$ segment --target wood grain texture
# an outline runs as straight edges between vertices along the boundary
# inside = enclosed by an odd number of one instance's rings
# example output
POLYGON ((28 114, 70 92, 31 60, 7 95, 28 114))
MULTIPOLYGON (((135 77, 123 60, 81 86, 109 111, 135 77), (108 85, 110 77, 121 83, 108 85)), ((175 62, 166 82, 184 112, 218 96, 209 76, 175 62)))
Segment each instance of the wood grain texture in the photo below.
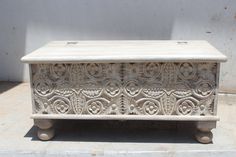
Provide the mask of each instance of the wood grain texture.
POLYGON ((162 40, 164 41, 153 40, 149 41, 145 40, 119 40, 117 41, 58 41, 52 42, 45 46, 37 50, 32 53, 25 56, 21 59, 23 62, 32 63, 78 63, 95 62, 100 63, 104 62, 108 63, 127 62, 135 62, 158 61, 164 61, 168 62, 181 61, 192 61, 196 62, 200 61, 215 62, 221 62, 226 61, 227 58, 216 49, 212 46, 206 41, 174 41, 162 40))

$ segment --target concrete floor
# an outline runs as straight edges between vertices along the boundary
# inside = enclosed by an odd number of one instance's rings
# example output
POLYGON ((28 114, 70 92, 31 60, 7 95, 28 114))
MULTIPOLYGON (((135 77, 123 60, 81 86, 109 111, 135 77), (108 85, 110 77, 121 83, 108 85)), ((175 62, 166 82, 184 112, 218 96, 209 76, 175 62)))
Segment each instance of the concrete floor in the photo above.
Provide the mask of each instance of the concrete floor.
POLYGON ((36 136, 36 129, 33 125, 32 121, 29 117, 31 112, 31 104, 29 84, 25 83, 20 84, 16 83, 0 82, 0 156, 8 157, 13 156, 21 157, 46 156, 81 156, 85 157, 90 156, 130 156, 147 156, 176 157, 183 156, 187 157, 194 156, 199 156, 203 157, 208 156, 220 157, 218 156, 231 157, 236 156, 236 123, 235 119, 236 111, 236 95, 220 95, 218 109, 218 114, 221 119, 218 123, 217 128, 213 132, 214 136, 213 143, 206 145, 197 143, 193 138, 193 128, 191 123, 184 123, 178 124, 174 122, 168 122, 168 124, 162 122, 130 121, 121 122, 117 121, 59 121, 56 130, 57 136, 51 141, 43 142, 38 140, 36 136))

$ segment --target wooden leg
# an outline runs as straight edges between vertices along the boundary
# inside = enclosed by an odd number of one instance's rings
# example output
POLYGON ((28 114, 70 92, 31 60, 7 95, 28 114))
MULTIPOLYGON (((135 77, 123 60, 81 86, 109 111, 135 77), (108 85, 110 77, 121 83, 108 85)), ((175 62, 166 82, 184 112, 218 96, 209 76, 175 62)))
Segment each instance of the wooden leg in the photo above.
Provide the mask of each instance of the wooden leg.
POLYGON ((54 121, 49 119, 35 119, 34 121, 34 125, 38 127, 37 135, 39 139, 45 141, 49 140, 53 138, 55 134, 55 131, 53 125, 54 127, 54 121))
POLYGON ((196 122, 196 125, 197 131, 195 135, 197 141, 204 144, 207 144, 212 142, 213 135, 211 131, 212 129, 216 127, 216 121, 199 121, 201 122, 196 122))

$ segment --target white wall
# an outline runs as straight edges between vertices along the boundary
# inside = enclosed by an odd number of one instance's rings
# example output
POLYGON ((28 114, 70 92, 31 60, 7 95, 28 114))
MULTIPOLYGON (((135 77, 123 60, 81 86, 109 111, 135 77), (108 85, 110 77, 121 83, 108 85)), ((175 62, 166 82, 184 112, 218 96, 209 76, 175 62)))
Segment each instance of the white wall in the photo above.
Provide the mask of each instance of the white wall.
POLYGON ((114 39, 182 39, 193 39, 207 40, 229 57, 228 62, 222 65, 221 78, 220 77, 221 91, 226 90, 229 92, 236 92, 236 81, 234 81, 236 74, 235 66, 236 50, 236 0, 0 0, 0 80, 21 81, 28 81, 28 74, 27 67, 20 62, 20 58, 24 55, 36 49, 52 40, 83 40, 91 39, 95 40, 114 39))

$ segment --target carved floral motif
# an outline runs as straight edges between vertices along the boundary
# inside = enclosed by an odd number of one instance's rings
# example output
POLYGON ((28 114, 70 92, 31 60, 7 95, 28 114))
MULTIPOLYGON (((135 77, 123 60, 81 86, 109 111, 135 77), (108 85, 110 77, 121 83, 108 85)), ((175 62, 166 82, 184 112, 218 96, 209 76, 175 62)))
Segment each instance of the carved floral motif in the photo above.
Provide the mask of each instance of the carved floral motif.
POLYGON ((214 91, 214 87, 211 82, 207 81, 199 81, 197 84, 195 89, 194 92, 195 95, 201 98, 205 98, 211 95, 214 91))
POLYGON ((55 96, 56 97, 52 97, 52 98, 48 100, 51 101, 51 109, 53 113, 61 114, 65 114, 69 113, 71 109, 71 105, 69 100, 67 98, 63 97, 55 96))
POLYGON ((179 69, 179 76, 183 79, 190 79, 194 77, 196 72, 196 67, 195 69, 194 64, 190 63, 186 63, 188 62, 184 63, 181 63, 179 69))
POLYGON ((36 81, 34 84, 36 93, 42 96, 46 96, 51 94, 53 91, 52 82, 48 80, 38 80, 40 81, 36 81))
POLYGON ((64 77, 67 71, 67 65, 65 64, 55 64, 51 66, 51 73, 53 77, 57 78, 64 77))
POLYGON ((131 80, 130 82, 129 80, 125 86, 125 91, 127 94, 128 95, 132 97, 137 96, 138 95, 140 90, 138 82, 135 80, 131 80))
POLYGON ((144 103, 144 107, 145 113, 152 115, 159 113, 160 109, 160 107, 159 103, 155 103, 154 101, 149 101, 149 100, 145 102, 144 103))
POLYGON ((86 71, 89 77, 96 77, 94 78, 98 77, 101 77, 102 73, 102 65, 97 63, 88 63, 90 64, 86 64, 85 69, 86 67, 86 71))
POLYGON ((99 114, 97 113, 101 112, 102 108, 102 103, 100 101, 96 101, 91 103, 88 105, 88 112, 92 114, 99 114))
POLYGON ((180 99, 177 103, 177 107, 176 111, 178 115, 189 115, 193 114, 193 111, 194 113, 196 109, 198 104, 198 100, 197 100, 192 97, 188 97, 186 98, 180 99))
POLYGON ((146 63, 143 68, 144 74, 146 77, 158 77, 160 75, 161 71, 161 67, 159 63, 156 63, 152 62, 150 63, 146 63))
POLYGON ((113 97, 117 96, 120 92, 120 85, 118 81, 110 81, 106 84, 105 89, 106 93, 110 96, 113 97))
POLYGON ((176 63, 149 62, 147 63, 91 63, 69 64, 43 64, 31 65, 32 73, 32 85, 34 97, 34 113, 61 114, 89 114, 96 115, 101 114, 108 115, 112 114, 164 115, 178 115, 182 116, 191 115, 214 115, 214 102, 216 83, 216 69, 217 67, 215 63, 190 63, 186 62, 176 63))

